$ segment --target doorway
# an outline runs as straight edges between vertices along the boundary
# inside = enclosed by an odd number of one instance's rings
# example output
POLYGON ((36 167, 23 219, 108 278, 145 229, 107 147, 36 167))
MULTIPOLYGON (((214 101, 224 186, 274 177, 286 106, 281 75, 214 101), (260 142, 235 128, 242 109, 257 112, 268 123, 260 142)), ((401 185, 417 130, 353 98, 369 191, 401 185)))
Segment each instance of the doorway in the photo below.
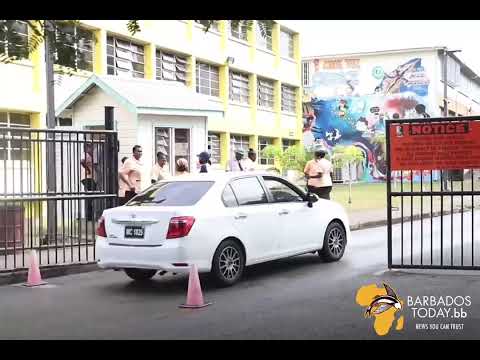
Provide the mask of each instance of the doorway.
POLYGON ((167 158, 169 168, 171 175, 175 175, 175 165, 178 159, 185 158, 190 166, 191 168, 191 162, 190 149, 191 145, 190 140, 191 138, 190 129, 186 128, 160 127, 155 127, 155 148, 154 157, 156 160, 156 154, 159 152, 163 153, 167 158))

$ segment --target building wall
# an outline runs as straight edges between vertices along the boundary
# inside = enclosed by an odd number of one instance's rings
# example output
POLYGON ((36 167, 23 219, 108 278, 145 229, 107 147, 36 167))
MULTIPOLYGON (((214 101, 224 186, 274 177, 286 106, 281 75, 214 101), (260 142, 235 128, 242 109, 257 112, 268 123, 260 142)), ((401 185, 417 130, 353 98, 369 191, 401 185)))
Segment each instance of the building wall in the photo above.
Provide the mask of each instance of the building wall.
MULTIPOLYGON (((451 59, 446 63, 448 64, 447 73, 447 90, 448 108, 450 115, 470 116, 471 115, 480 114, 480 85, 467 76, 461 69, 459 64, 451 59)), ((443 109, 444 89, 443 79, 444 75, 443 65, 444 57, 442 53, 440 52, 437 59, 438 69, 437 68, 438 86, 436 96, 436 100, 439 106, 443 109)), ((441 114, 443 117, 443 110, 441 114)))
MULTIPOLYGON (((284 27, 276 21, 272 33, 272 51, 264 50, 257 47, 256 38, 256 26, 249 32, 247 42, 232 38, 227 22, 223 20, 219 22, 219 31, 212 30, 205 34, 203 27, 192 20, 140 20, 141 31, 132 37, 126 28, 127 21, 113 20, 80 20, 81 26, 90 29, 94 34, 96 40, 93 57, 93 71, 98 75, 106 75, 107 67, 107 34, 129 39, 145 46, 145 78, 155 79, 155 49, 169 50, 188 57, 189 72, 186 84, 194 89, 196 84, 195 67, 196 62, 200 61, 219 66, 222 74, 220 82, 221 94, 218 100, 223 103, 226 115, 222 121, 212 121, 208 130, 220 132, 224 140, 228 138, 231 131, 247 134, 254 137, 253 143, 258 135, 275 137, 279 143, 282 137, 302 141, 301 125, 301 103, 297 104, 297 111, 295 115, 295 126, 292 122, 292 116, 284 116, 278 108, 274 109, 275 122, 273 127, 262 126, 266 123, 272 124, 271 116, 256 113, 257 88, 255 83, 258 76, 296 87, 298 103, 301 99, 301 63, 299 34, 289 29, 285 29, 292 32, 294 37, 294 58, 285 58, 280 55, 280 30, 284 27), (250 77, 251 99, 246 107, 231 104, 229 98, 229 72, 230 68, 247 73, 250 77), (227 57, 234 57, 233 64, 226 64, 227 57)), ((13 87, 6 87, 0 98, 0 110, 13 108, 32 113, 35 117, 34 126, 45 127, 45 114, 46 92, 43 44, 23 65, 0 65, 0 77, 7 80, 13 87)), ((78 71, 78 76, 64 76, 61 83, 55 86, 56 106, 60 105, 77 86, 91 73, 78 71)), ((222 148, 222 166, 228 163, 230 151, 229 141, 224 141, 222 148)), ((281 86, 276 86, 275 96, 281 98, 281 86)))
POLYGON ((120 143, 120 151, 117 157, 120 159, 125 156, 131 156, 133 146, 139 143, 137 133, 138 128, 137 115, 129 111, 123 106, 96 87, 91 90, 73 106, 71 113, 74 127, 78 129, 85 129, 86 126, 104 126, 105 110, 105 106, 114 106, 114 112, 115 126, 118 133, 118 140, 120 143))

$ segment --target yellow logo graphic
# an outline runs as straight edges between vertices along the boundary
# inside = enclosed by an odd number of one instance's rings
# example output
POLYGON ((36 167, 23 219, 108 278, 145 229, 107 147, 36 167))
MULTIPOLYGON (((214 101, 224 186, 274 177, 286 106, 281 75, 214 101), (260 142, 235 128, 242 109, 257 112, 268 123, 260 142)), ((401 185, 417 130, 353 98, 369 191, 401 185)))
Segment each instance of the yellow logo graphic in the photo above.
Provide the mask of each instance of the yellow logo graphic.
MULTIPOLYGON (((404 301, 400 299, 392 288, 383 282, 383 288, 379 287, 375 284, 363 286, 357 291, 356 298, 356 303, 363 307, 367 307, 364 314, 365 318, 375 317, 374 328, 377 334, 381 336, 388 334, 395 320, 395 314, 403 309, 404 301)), ((404 316, 402 315, 396 320, 396 330, 402 330, 404 325, 404 316)))

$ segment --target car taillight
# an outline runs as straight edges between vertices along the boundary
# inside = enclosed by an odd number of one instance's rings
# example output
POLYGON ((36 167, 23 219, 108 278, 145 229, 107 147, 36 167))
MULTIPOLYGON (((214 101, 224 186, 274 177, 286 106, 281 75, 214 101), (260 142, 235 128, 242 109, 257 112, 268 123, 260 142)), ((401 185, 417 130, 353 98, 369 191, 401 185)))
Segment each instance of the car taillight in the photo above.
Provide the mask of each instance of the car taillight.
POLYGON ((184 237, 188 235, 195 221, 195 218, 190 216, 182 216, 180 217, 175 217, 171 218, 169 225, 168 231, 166 237, 167 239, 171 239, 184 237))
POLYGON ((96 231, 96 235, 102 237, 107 237, 105 225, 105 218, 102 216, 101 216, 98 222, 98 225, 96 231))

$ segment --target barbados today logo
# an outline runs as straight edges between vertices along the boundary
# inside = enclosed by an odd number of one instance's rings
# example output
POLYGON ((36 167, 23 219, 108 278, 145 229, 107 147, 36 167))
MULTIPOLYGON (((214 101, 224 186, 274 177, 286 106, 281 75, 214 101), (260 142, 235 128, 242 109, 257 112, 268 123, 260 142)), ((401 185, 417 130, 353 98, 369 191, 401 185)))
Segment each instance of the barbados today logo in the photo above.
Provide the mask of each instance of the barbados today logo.
POLYGON ((364 315, 367 319, 372 318, 374 319, 373 326, 377 335, 382 336, 387 335, 395 322, 395 330, 399 331, 404 328, 404 316, 403 314, 397 317, 403 309, 404 305, 404 301, 398 296, 392 287, 385 283, 383 283, 383 287, 379 287, 375 284, 370 284, 362 287, 357 291, 356 298, 356 303, 365 308, 364 315))

